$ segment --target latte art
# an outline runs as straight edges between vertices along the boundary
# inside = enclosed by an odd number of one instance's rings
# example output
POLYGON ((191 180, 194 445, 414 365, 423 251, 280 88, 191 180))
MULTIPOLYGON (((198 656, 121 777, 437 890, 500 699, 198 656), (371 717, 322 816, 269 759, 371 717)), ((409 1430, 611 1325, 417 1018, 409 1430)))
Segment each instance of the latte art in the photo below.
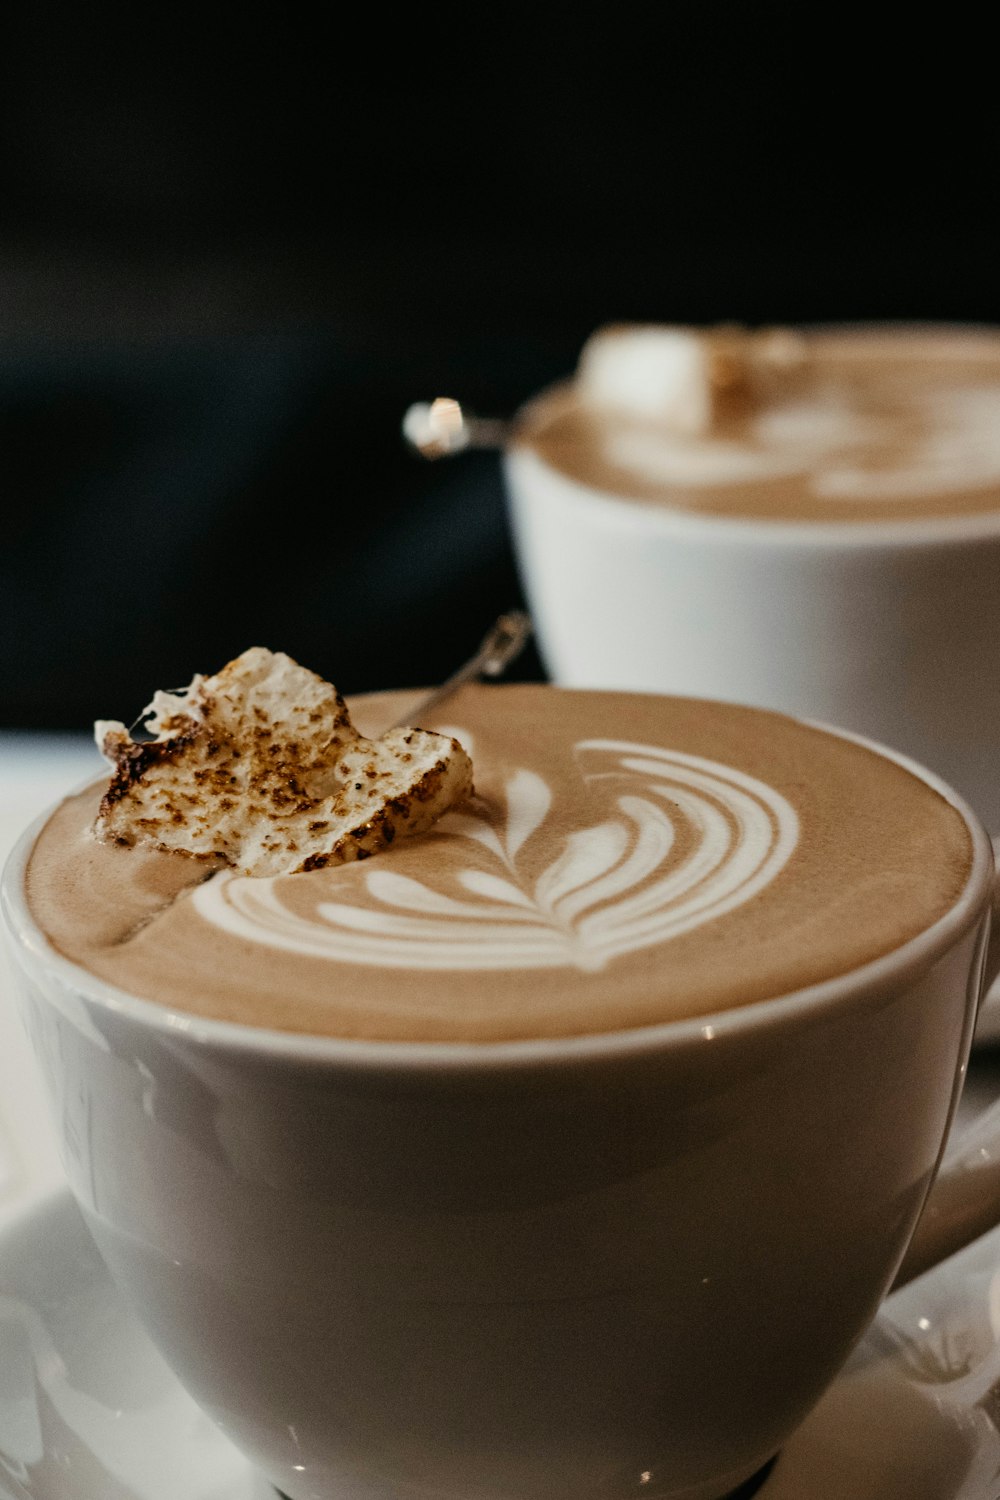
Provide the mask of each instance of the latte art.
POLYGON ((914 395, 903 382, 887 382, 883 398, 905 413, 889 428, 845 403, 784 405, 748 421, 745 443, 722 439, 686 440, 655 429, 601 430, 597 440, 605 461, 639 483, 703 487, 763 483, 800 475, 803 489, 815 502, 854 501, 859 509, 872 502, 900 503, 980 490, 1000 491, 1000 383, 914 395), (910 423, 918 424, 919 435, 910 436, 910 423))
MULTIPOLYGON (((55 812, 38 840, 28 871, 28 900, 52 943, 87 969, 123 989, 182 1010, 269 1027, 369 1040, 486 1042, 593 1033, 711 1014, 802 988, 861 966, 924 930, 952 905, 967 881, 972 850, 965 822, 941 795, 899 765, 851 741, 761 709, 651 695, 514 686, 464 688, 450 701, 446 721, 427 725, 460 740, 475 759, 475 795, 426 832, 361 862, 256 880, 210 869, 183 855, 100 844, 90 833, 99 789, 78 795, 55 812)), ((370 736, 406 712, 406 703, 387 694, 351 705, 357 727, 370 736)))
MULTIPOLYGON (((760 781, 713 761, 651 746, 608 740, 589 740, 574 747, 586 783, 604 778, 636 787, 614 797, 616 815, 567 835, 561 848, 534 878, 523 872, 518 857, 525 843, 543 827, 555 795, 549 783, 531 769, 519 768, 505 781, 505 815, 499 826, 475 812, 448 814, 439 825, 436 837, 469 842, 488 852, 489 865, 442 866, 442 879, 419 880, 376 867, 365 872, 364 885, 370 904, 317 900, 313 916, 300 916, 282 901, 282 883, 221 875, 199 888, 192 899, 203 917, 236 937, 323 958, 365 965, 448 970, 526 969, 571 966, 596 973, 617 956, 677 937, 755 897, 783 868, 798 842, 798 818, 788 800, 760 781)), ((460 728, 451 732, 469 749, 471 736, 460 728)))

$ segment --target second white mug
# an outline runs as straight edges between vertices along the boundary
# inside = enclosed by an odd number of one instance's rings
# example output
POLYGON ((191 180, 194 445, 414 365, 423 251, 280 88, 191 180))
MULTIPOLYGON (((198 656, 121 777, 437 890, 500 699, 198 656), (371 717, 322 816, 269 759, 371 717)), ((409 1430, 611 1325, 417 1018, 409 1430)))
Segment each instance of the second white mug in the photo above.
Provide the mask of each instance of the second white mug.
MULTIPOLYGON (((566 685, 648 690, 750 703, 830 723, 889 744, 938 771, 968 798, 990 831, 1000 832, 1000 473, 992 510, 982 473, 973 509, 943 508, 941 514, 885 518, 885 508, 854 520, 727 514, 653 502, 589 483, 554 462, 522 434, 531 425, 529 404, 504 455, 512 525, 523 580, 545 664, 556 682, 566 685)), ((967 336, 910 330, 905 339, 944 353, 967 336)), ((970 346, 1000 361, 1000 340, 982 332, 967 334, 970 346)))

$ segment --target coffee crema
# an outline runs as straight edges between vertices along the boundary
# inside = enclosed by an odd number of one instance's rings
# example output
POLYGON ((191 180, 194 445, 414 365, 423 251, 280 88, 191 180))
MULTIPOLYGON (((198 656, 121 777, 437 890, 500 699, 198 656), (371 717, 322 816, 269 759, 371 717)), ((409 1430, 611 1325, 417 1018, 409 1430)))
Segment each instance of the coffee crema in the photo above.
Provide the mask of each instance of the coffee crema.
POLYGON ((528 448, 571 479, 603 493, 705 514, 789 521, 867 522, 1000 512, 1000 330, 903 327, 881 329, 834 329, 797 334, 802 357, 787 369, 764 371, 743 400, 729 403, 704 434, 683 433, 649 415, 588 402, 580 382, 568 382, 543 393, 520 413, 513 444, 528 448))
MULTIPOLYGON (((971 870, 971 838, 962 817, 941 795, 899 765, 850 741, 767 711, 695 700, 535 686, 473 686, 459 691, 427 725, 455 735, 474 756, 477 796, 422 834, 362 863, 262 880, 212 870, 182 854, 101 845, 90 832, 101 790, 93 787, 63 802, 44 826, 27 867, 27 894, 34 916, 56 948, 91 972, 128 991, 183 1011, 254 1025, 349 1038, 484 1042, 605 1032, 726 1010, 840 976, 900 946, 940 918, 958 899, 971 870)), ((351 704, 359 729, 374 735, 405 710, 405 695, 381 694, 351 704)))

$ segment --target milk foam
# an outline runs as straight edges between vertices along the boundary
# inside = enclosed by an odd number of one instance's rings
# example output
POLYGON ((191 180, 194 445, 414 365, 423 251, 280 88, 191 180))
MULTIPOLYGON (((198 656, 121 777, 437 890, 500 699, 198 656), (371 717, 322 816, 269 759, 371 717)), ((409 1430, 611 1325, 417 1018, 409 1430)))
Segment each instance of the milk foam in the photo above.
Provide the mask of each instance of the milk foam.
MULTIPOLYGON (((525 685, 463 688, 432 728, 459 737, 475 755, 476 796, 420 834, 362 862, 257 880, 216 872, 180 854, 100 843, 91 833, 99 788, 67 800, 44 826, 28 866, 28 899, 36 919, 58 949, 113 985, 178 1009, 278 1029, 373 1039, 494 1041, 585 1034, 712 1014, 814 984, 867 963, 923 931, 952 905, 967 882, 972 848, 964 821, 942 796, 898 765, 850 741, 760 709, 643 694, 584 692, 525 685)), ((407 709, 389 695, 352 708, 362 733, 375 734, 407 709)))
MULTIPOLYGON (((636 787, 615 797, 614 816, 569 833, 539 873, 527 874, 518 863, 522 846, 543 827, 558 793, 541 775, 522 766, 504 781, 504 819, 496 823, 474 813, 449 813, 437 829, 448 840, 471 841, 489 853, 493 867, 442 865, 442 879, 419 880, 376 867, 365 872, 366 903, 318 900, 309 916, 297 914, 282 901, 282 883, 221 875, 199 888, 191 898, 204 919, 235 937, 306 955, 355 964, 438 970, 534 969, 567 966, 596 973, 621 954, 663 943, 715 920, 761 893, 786 864, 798 841, 798 817, 788 800, 763 782, 717 762, 650 745, 597 739, 581 741, 572 749, 586 783, 611 775, 636 787), (681 841, 686 849, 679 861, 670 857, 681 841)), ((470 734, 458 727, 454 735, 474 755, 470 734)))

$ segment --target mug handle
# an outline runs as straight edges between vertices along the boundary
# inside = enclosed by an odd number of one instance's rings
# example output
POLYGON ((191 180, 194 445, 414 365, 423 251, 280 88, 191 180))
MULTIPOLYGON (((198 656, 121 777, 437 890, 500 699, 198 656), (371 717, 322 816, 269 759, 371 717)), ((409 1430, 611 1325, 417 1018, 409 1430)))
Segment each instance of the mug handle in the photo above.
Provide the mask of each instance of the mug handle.
MULTIPOLYGON (((939 1170, 893 1285, 893 1291, 923 1273, 1000 1223, 1000 1098, 948 1142, 939 1170)), ((991 931, 984 968, 983 997, 1000 971, 1000 834, 993 839, 994 855, 998 868, 993 887, 991 931)))

